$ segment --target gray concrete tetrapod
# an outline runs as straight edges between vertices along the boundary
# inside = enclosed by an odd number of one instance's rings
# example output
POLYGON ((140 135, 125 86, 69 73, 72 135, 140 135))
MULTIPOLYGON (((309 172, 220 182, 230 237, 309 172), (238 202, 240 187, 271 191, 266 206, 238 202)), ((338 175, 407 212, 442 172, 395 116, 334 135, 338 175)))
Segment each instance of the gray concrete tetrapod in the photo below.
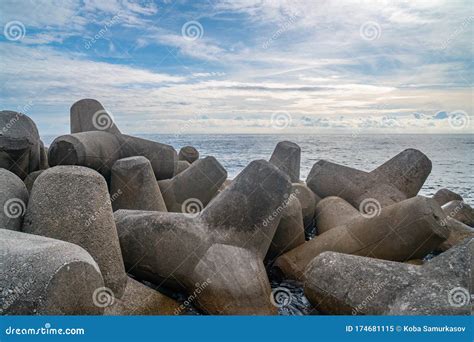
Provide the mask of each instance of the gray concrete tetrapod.
POLYGON ((160 187, 166 206, 170 212, 177 212, 192 213, 192 211, 197 209, 202 210, 211 200, 227 177, 227 172, 219 162, 213 157, 210 156, 194 162, 191 166, 168 181, 160 182, 160 187))
POLYGON ((292 142, 288 141, 282 141, 277 144, 274 150, 269 161, 278 168, 289 176, 292 183, 299 182, 300 174, 300 170, 301 148, 296 144, 292 142))
POLYGON ((321 200, 319 196, 315 195, 313 191, 303 183, 292 183, 292 192, 297 198, 300 202, 303 216, 303 220, 305 231, 308 232, 313 227, 314 223, 315 208, 317 204, 321 200))
POLYGON ((37 128, 34 122, 27 115, 13 111, 0 111, 0 167, 9 170, 14 173, 23 180, 30 172, 38 170, 41 164, 41 142, 37 128))
POLYGON ((179 161, 186 161, 190 163, 191 164, 197 160, 199 159, 199 153, 195 147, 191 146, 185 146, 180 149, 178 156, 179 161))
POLYGON ((307 180, 307 186, 322 198, 330 196, 337 196, 343 198, 357 209, 365 199, 375 199, 383 206, 391 205, 416 195, 431 171, 431 161, 420 151, 408 148, 371 172, 366 172, 322 160, 318 161, 311 170, 307 180))
POLYGON ((156 179, 162 179, 171 178, 175 172, 177 158, 177 154, 173 147, 167 145, 144 139, 123 135, 115 135, 107 132, 95 131, 91 131, 66 135, 58 137, 53 141, 49 149, 49 161, 51 166, 62 165, 76 165, 89 167, 99 172, 107 179, 109 179, 112 166, 119 159, 134 156, 143 156, 147 158, 152 165, 156 179))
POLYGON ((91 256, 82 248, 77 245, 49 238, 18 232, 0 229, 0 254, 2 262, 0 262, 0 315, 101 315, 104 309, 100 306, 95 305, 94 295, 103 288, 103 280, 99 268, 91 256))
POLYGON ((304 269, 313 258, 325 251, 332 251, 396 261, 403 261, 419 258, 436 249, 449 235, 449 230, 443 222, 445 216, 439 206, 433 199, 417 196, 384 208, 377 212, 368 215, 357 217, 343 225, 333 228, 283 255, 276 260, 275 265, 282 270, 285 275, 293 279, 301 279, 304 269))
POLYGON ((98 264, 102 273, 106 286, 112 290, 115 297, 120 298, 124 291, 127 280, 118 239, 109 195, 106 182, 100 174, 91 169, 78 166, 57 166, 44 171, 38 178, 33 187, 23 226, 23 231, 29 233, 45 236, 77 244, 87 250, 98 264))
POLYGON ((167 209, 150 163, 145 157, 137 156, 117 160, 113 166, 111 174, 110 191, 112 198, 112 206, 114 211, 121 209, 150 210, 151 211, 167 211, 167 209))
POLYGON ((184 171, 188 168, 189 168, 191 164, 188 162, 184 160, 179 160, 177 163, 176 175, 184 171))
POLYGON ((459 221, 469 226, 474 227, 474 209, 466 203, 462 201, 458 200, 453 200, 441 206, 446 215, 459 221))
POLYGON ((29 195, 26 187, 22 180, 15 174, 5 169, 0 168, 0 228, 18 231, 21 229, 24 215, 26 211, 26 206, 28 203, 29 195))
POLYGON ((463 201, 463 197, 458 194, 448 189, 444 188, 442 188, 435 193, 432 198, 436 200, 439 204, 441 206, 451 201, 456 200, 463 201))
POLYGON ((121 134, 115 123, 112 117, 104 108, 100 102, 94 99, 82 99, 72 104, 70 111, 70 123, 71 133, 78 133, 90 131, 103 131, 115 134, 121 134))
POLYGON ((346 223, 352 219, 361 215, 361 213, 349 203, 340 197, 330 196, 323 199, 316 205, 315 214, 316 224, 318 231, 318 235, 322 234, 335 227, 337 227, 346 223))
POLYGON ((473 266, 474 250, 474 239, 466 239, 464 242, 420 266, 331 252, 322 253, 311 262, 306 269, 304 287, 306 296, 319 311, 328 314, 402 315, 471 315, 470 299, 474 284, 470 273, 473 266))
POLYGON ((30 193, 33 187, 34 183, 39 176, 40 175, 45 171, 43 170, 39 170, 31 173, 24 179, 24 183, 29 193, 30 193))
MULTIPOLYGON (((261 261, 265 257, 282 215, 281 208, 291 189, 288 177, 272 165, 264 161, 254 161, 243 170, 224 191, 220 194, 200 213, 168 213, 120 210, 114 213, 125 263, 129 271, 138 277, 159 284, 163 282, 168 286, 185 288, 193 293, 196 281, 193 275, 193 270, 213 244, 224 244, 244 248, 261 261)), ((258 280, 250 277, 248 282, 258 280)))

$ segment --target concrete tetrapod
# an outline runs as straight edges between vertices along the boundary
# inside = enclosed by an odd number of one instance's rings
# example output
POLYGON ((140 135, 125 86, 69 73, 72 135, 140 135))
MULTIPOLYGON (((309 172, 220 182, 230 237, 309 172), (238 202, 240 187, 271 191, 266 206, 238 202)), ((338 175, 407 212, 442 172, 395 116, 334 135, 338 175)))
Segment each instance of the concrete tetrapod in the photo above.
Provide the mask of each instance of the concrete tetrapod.
POLYGON ((92 99, 82 99, 72 104, 70 111, 70 119, 71 133, 79 133, 89 131, 103 131, 115 134, 120 134, 119 130, 115 124, 112 118, 99 101, 92 99))
POLYGON ((91 256, 83 249, 77 245, 49 238, 18 232, 0 229, 0 253, 1 257, 0 268, 0 310, 0 315, 101 315, 105 309, 97 305, 95 296, 103 287, 103 280, 99 268, 91 256))
POLYGON ((39 170, 31 173, 24 179, 24 183, 29 193, 30 193, 33 187, 34 183, 39 176, 40 175, 45 171, 43 170, 39 170))
POLYGON ((18 231, 20 230, 28 201, 29 196, 25 185, 19 177, 6 169, 0 168, 0 228, 8 229, 18 231))
POLYGON ((188 168, 171 179, 159 183, 162 194, 168 211, 173 212, 193 213, 195 209, 201 211, 211 200, 227 177, 227 172, 219 162, 213 157, 210 156, 196 161, 188 168))
POLYGON ((332 252, 325 252, 316 257, 306 268, 304 287, 306 296, 319 311, 328 314, 404 315, 471 315, 470 295, 474 286, 471 274, 474 257, 474 239, 466 239, 464 242, 434 258, 421 266, 332 252))
POLYGON ((453 200, 443 205, 442 208, 446 215, 463 223, 469 226, 474 227, 474 209, 464 202, 459 200, 453 200))
MULTIPOLYGON (((157 284, 163 283, 171 287, 186 288, 188 292, 193 292, 196 281, 192 272, 213 244, 224 244, 244 248, 261 261, 267 253, 272 239, 279 223, 285 198, 290 193, 291 185, 288 178, 274 166, 264 161, 253 161, 234 179, 232 183, 209 204, 202 212, 193 214, 169 213, 121 210, 114 213, 125 263, 130 272, 141 278, 157 284)), ((252 277, 248 277, 247 282, 257 281, 252 277)), ((259 303, 262 299, 256 299, 259 303)))
POLYGON ((100 174, 91 169, 78 166, 57 166, 44 171, 37 179, 33 187, 23 226, 24 232, 40 235, 77 244, 89 252, 99 266, 105 282, 105 286, 111 289, 115 297, 120 298, 124 291, 127 280, 122 258, 109 195, 106 182, 100 174))
POLYGON ((340 197, 330 196, 323 199, 316 205, 315 214, 316 224, 319 235, 324 233, 333 228, 344 224, 356 217, 361 216, 361 213, 349 203, 340 197))
POLYGON ((448 238, 449 231, 444 222, 445 216, 439 206, 433 199, 417 196, 396 204, 383 208, 379 213, 369 217, 360 216, 343 225, 333 228, 283 255, 276 260, 275 265, 288 277, 292 279, 301 279, 305 268, 312 259, 324 251, 332 251, 397 261, 404 261, 423 257, 428 253, 436 249, 442 242, 448 238))
POLYGON ((111 175, 110 192, 114 198, 112 202, 113 210, 124 209, 146 210, 155 211, 167 211, 167 209, 150 163, 145 157, 138 156, 120 159, 113 164, 111 175))
POLYGON ((292 183, 296 183, 300 181, 300 167, 301 151, 300 147, 296 144, 292 142, 288 141, 282 141, 277 144, 274 150, 269 161, 278 168, 289 176, 292 183))
POLYGON ((303 222, 305 231, 307 232, 313 227, 314 223, 315 209, 316 205, 321 199, 310 189, 303 183, 292 183, 292 193, 296 196, 300 203, 302 211, 303 217, 303 222))
POLYGON ((408 148, 371 172, 366 172, 322 160, 318 161, 313 167, 307 179, 307 186, 322 198, 330 196, 337 196, 343 198, 357 209, 365 199, 375 199, 382 207, 396 203, 416 195, 431 171, 431 161, 420 151, 408 148))
POLYGON ((177 154, 173 147, 149 140, 123 135, 115 135, 110 133, 97 131, 85 132, 59 136, 52 143, 49 149, 49 161, 51 166, 62 165, 76 165, 89 167, 99 172, 107 179, 109 179, 112 166, 119 159, 135 156, 144 156, 151 162, 156 179, 162 179, 171 178, 175 172, 177 160, 177 154))
POLYGON ((199 153, 195 147, 191 146, 185 146, 180 149, 178 156, 179 161, 186 161, 190 163, 191 164, 197 160, 199 159, 199 153))
POLYGON ((447 203, 454 200, 463 201, 463 197, 458 194, 448 189, 444 188, 442 188, 435 193, 432 198, 436 200, 439 204, 441 206, 442 206, 447 203))
POLYGON ((27 115, 13 111, 0 111, 0 146, 0 167, 11 171, 23 180, 29 173, 40 169, 41 163, 41 142, 36 125, 27 115))

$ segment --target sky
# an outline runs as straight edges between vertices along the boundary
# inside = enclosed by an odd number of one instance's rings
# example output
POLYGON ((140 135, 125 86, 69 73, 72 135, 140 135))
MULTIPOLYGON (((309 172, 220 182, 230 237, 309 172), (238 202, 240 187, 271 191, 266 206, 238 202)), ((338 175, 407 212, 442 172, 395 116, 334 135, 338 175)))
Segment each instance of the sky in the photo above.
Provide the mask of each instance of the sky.
POLYGON ((72 104, 81 98, 94 98, 102 103, 122 131, 128 133, 262 133, 266 134, 323 133, 474 133, 473 100, 473 44, 474 2, 470 0, 369 1, 307 0, 210 0, 193 1, 177 0, 153 1, 111 0, 0 0, 0 103, 2 109, 15 110, 29 115, 36 123, 42 135, 69 134, 69 110, 72 104))

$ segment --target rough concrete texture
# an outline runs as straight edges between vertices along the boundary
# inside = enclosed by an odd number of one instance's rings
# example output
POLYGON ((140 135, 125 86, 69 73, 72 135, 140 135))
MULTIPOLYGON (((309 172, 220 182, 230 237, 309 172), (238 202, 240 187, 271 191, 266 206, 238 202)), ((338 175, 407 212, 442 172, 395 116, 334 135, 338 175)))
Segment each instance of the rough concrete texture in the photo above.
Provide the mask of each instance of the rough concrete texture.
POLYGON ((445 216, 438 204, 433 199, 417 196, 382 209, 379 214, 372 217, 358 217, 343 225, 333 228, 283 255, 276 260, 275 265, 288 277, 294 279, 301 279, 305 268, 312 259, 324 251, 332 251, 396 261, 404 261, 416 258, 421 258, 438 247, 449 235, 449 231, 444 223, 445 216))
POLYGON ((467 315, 471 314, 470 295, 474 286, 470 273, 473 265, 474 239, 466 239, 464 242, 420 266, 331 252, 322 253, 309 264, 305 272, 305 295, 319 311, 328 314, 400 315, 467 315))
POLYGON ((111 171, 110 194, 113 199, 112 204, 113 210, 124 209, 146 210, 155 211, 167 211, 167 209, 157 182, 150 162, 144 157, 139 156, 137 157, 131 157, 117 160, 114 164, 111 171))
POLYGON ((119 299, 115 298, 112 305, 106 307, 104 315, 118 315, 122 316, 127 315, 174 315, 179 308, 179 303, 155 290, 129 277, 127 283, 123 296, 119 299))
POLYGON ((24 179, 24 183, 29 193, 30 193, 34 184, 34 183, 38 177, 40 175, 45 171, 43 170, 39 170, 31 173, 24 179))
POLYGON ((449 216, 447 216, 444 221, 446 225, 449 230, 449 234, 448 239, 443 242, 439 247, 440 250, 445 251, 451 248, 467 238, 474 238, 474 228, 471 227, 449 216))
POLYGON ((30 172, 38 170, 41 164, 41 143, 38 131, 36 125, 29 117, 24 114, 13 111, 0 111, 0 167, 9 170, 14 173, 23 180, 30 172))
POLYGON ((184 171, 188 168, 189 168, 191 164, 188 162, 184 160, 179 160, 177 164, 176 175, 184 171))
POLYGON ((45 236, 77 244, 87 250, 98 264, 105 282, 105 286, 112 290, 115 297, 120 298, 125 288, 127 279, 125 272, 107 186, 103 177, 93 169, 77 166, 57 166, 44 171, 37 179, 31 193, 31 200, 28 206, 23 226, 23 231, 29 233, 45 236))
POLYGON ((436 200, 439 204, 441 206, 442 206, 447 203, 454 200, 463 201, 463 197, 458 194, 448 189, 444 188, 442 188, 435 193, 432 198, 436 200))
POLYGON ((0 315, 99 315, 103 313, 103 308, 95 305, 93 296, 95 291, 104 286, 100 271, 95 261, 86 251, 77 245, 53 239, 23 233, 0 229, 0 253, 2 260, 0 267, 0 309, 0 315))
POLYGON ((186 161, 190 163, 191 164, 197 160, 199 159, 199 153, 195 147, 191 146, 186 146, 181 148, 178 155, 178 159, 181 161, 186 161))
POLYGON ((202 210, 208 204, 227 177, 227 172, 217 160, 213 157, 206 157, 195 162, 187 169, 174 177, 169 182, 163 183, 159 183, 166 206, 170 212, 178 212, 189 213, 195 206, 202 210))
POLYGON ((307 186, 322 198, 330 196, 337 196, 342 198, 358 209, 361 202, 367 199, 376 199, 382 207, 396 203, 416 195, 431 171, 431 161, 420 151, 413 149, 408 149, 403 151, 376 169, 369 173, 322 160, 318 161, 313 167, 307 179, 307 186))
POLYGON ((305 230, 306 231, 310 229, 313 226, 314 222, 315 209, 316 205, 321 199, 317 195, 303 183, 293 183, 291 192, 294 194, 299 201, 302 209, 303 218, 303 222, 305 230))
POLYGON ((305 233, 301 206, 298 199, 292 192, 284 205, 285 207, 279 223, 273 238, 269 249, 266 258, 272 259, 304 243, 305 241, 305 233))
POLYGON ((0 168, 0 228, 18 231, 21 230, 23 219, 26 209, 28 203, 29 195, 26 187, 22 180, 15 174, 5 169, 0 168))
POLYGON ((115 135, 107 132, 97 131, 84 132, 60 136, 53 141, 49 149, 49 161, 51 166, 62 165, 77 165, 89 167, 101 173, 106 179, 110 179, 110 172, 114 163, 119 159, 135 156, 144 156, 151 162, 156 179, 162 179, 171 178, 175 172, 177 160, 177 153, 171 146, 148 140, 125 135, 115 135))
POLYGON ((446 215, 459 221, 469 226, 474 227, 474 209, 464 202, 459 200, 453 200, 443 205, 442 208, 446 215))
POLYGON ((271 302, 271 287, 262 260, 247 249, 223 244, 213 244, 195 267, 193 277, 196 282, 194 287, 202 289, 197 296, 196 304, 203 310, 209 314, 230 315, 272 315, 277 313, 277 308, 271 302))
POLYGON ((319 235, 324 233, 335 227, 341 226, 342 225, 357 217, 361 216, 361 213, 349 203, 340 197, 330 196, 323 199, 316 205, 315 214, 316 224, 319 235))
MULTIPOLYGON (((121 210, 114 212, 123 255, 128 271, 141 279, 145 279, 157 284, 162 284, 174 288, 184 288, 190 293, 194 293, 196 280, 192 272, 213 244, 224 244, 246 249, 255 259, 254 263, 262 262, 267 253, 284 209, 285 197, 289 195, 291 187, 288 177, 267 161, 254 161, 247 166, 222 193, 218 196, 200 213, 169 213, 121 210)), ((258 276, 246 277, 246 284, 252 288, 260 286, 252 283, 260 280, 258 276)), ((246 270, 241 272, 251 272, 246 270)))
POLYGON ((292 183, 299 182, 300 174, 300 167, 301 151, 300 147, 296 144, 292 142, 288 141, 283 141, 278 143, 274 150, 270 159, 270 163, 274 165, 289 176, 292 183))
POLYGON ((94 99, 81 99, 73 104, 70 110, 70 119, 71 133, 79 133, 89 131, 102 131, 114 134, 120 134, 119 130, 115 124, 112 117, 109 114, 104 108, 100 102, 94 99))

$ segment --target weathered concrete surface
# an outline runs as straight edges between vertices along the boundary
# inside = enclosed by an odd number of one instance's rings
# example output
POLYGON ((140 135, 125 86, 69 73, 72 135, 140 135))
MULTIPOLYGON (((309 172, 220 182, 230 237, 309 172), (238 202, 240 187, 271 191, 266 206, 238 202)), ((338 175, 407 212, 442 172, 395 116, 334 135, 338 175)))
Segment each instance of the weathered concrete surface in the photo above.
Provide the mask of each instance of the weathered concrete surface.
POLYGON ((361 216, 361 213, 349 203, 340 197, 330 196, 321 200, 316 206, 315 213, 316 223, 319 235, 324 233, 335 227, 345 224, 353 219, 361 216))
POLYGON ((416 195, 431 171, 431 162, 420 150, 408 149, 403 151, 376 169, 370 172, 366 172, 321 160, 314 165, 307 179, 307 184, 310 189, 322 198, 330 196, 337 196, 342 198, 358 209, 361 202, 367 199, 376 199, 382 207, 396 203, 416 195))
POLYGON ((0 168, 0 228, 18 231, 20 231, 26 209, 26 205, 28 204, 29 195, 25 185, 19 177, 6 169, 0 168))
POLYGON ((435 193, 432 198, 436 200, 439 204, 441 206, 442 206, 447 203, 454 200, 463 201, 463 197, 458 194, 448 189, 444 188, 442 188, 435 193))
POLYGON ((30 172, 37 171, 40 167, 41 155, 41 143, 36 125, 29 117, 24 114, 13 111, 0 111, 0 168, 4 168, 14 173, 23 180, 30 172))
POLYGON ((194 269, 194 278, 197 284, 202 284, 202 291, 198 294, 196 303, 201 309, 210 314, 229 315, 272 315, 277 313, 277 308, 271 304, 271 287, 262 260, 255 254, 243 248, 221 244, 215 244, 210 247, 194 269))
POLYGON ((45 171, 43 170, 39 170, 31 173, 24 179, 24 183, 29 193, 30 193, 34 184, 34 183, 39 176, 40 175, 45 171))
POLYGON ((199 159, 199 153, 195 147, 191 146, 185 146, 180 149, 178 156, 179 161, 186 161, 190 163, 191 164, 197 160, 199 159))
POLYGON ((104 315, 173 315, 179 307, 179 303, 155 290, 129 277, 127 283, 123 296, 119 299, 115 298, 112 305, 106 307, 104 315))
POLYGON ((23 233, 0 229, 0 254, 1 258, 0 267, 0 314, 5 315, 101 315, 104 309, 94 304, 93 295, 95 291, 103 286, 103 280, 99 269, 96 263, 86 251, 77 245, 53 239, 23 233))
POLYGON ((305 233, 301 206, 297 197, 292 193, 284 204, 285 207, 279 223, 273 238, 268 252, 266 258, 272 259, 284 253, 305 243, 305 233))
POLYGON ((300 167, 301 151, 300 147, 296 144, 292 142, 288 141, 282 141, 277 144, 274 150, 270 159, 270 163, 274 165, 289 176, 292 183, 299 182, 300 172, 300 167))
POLYGON ((125 272, 107 186, 103 177, 94 170, 78 166, 57 166, 44 171, 36 181, 32 191, 23 226, 23 231, 29 233, 45 236, 77 244, 87 250, 98 264, 105 282, 105 286, 111 289, 116 297, 120 298, 125 288, 127 279, 125 272))
POLYGON ((314 223, 314 219, 316 204, 321 200, 319 196, 315 195, 313 191, 303 183, 293 183, 291 193, 295 195, 299 201, 302 209, 304 229, 307 231, 312 227, 314 223))
POLYGON ((195 162, 187 169, 174 177, 169 182, 163 183, 159 183, 166 206, 170 212, 178 212, 189 213, 195 207, 199 207, 199 212, 208 204, 227 177, 227 172, 217 160, 213 157, 206 157, 195 162))
POLYGON ((366 256, 395 261, 404 261, 416 258, 421 258, 438 247, 449 235, 449 231, 443 221, 446 217, 436 202, 428 198, 418 196, 384 208, 374 217, 358 217, 341 226, 333 228, 283 255, 276 260, 275 265, 288 277, 294 279, 301 279, 305 268, 309 262, 322 252, 331 251, 366 256))
POLYGON ((184 160, 179 160, 177 164, 176 175, 184 171, 188 168, 189 168, 191 164, 188 162, 184 160))
MULTIPOLYGON (((191 294, 194 290, 196 281, 193 277, 193 270, 202 259, 210 247, 215 244, 225 244, 247 249, 262 262, 268 250, 282 214, 285 197, 289 195, 291 187, 288 177, 267 161, 254 161, 247 166, 226 189, 209 204, 202 212, 190 213, 170 213, 121 210, 115 212, 118 233, 127 270, 141 279, 145 279, 157 284, 162 284, 174 288, 185 288, 191 294)), ((252 277, 246 282, 255 281, 252 277)))
POLYGON ((114 163, 111 173, 110 192, 113 197, 112 206, 114 211, 121 209, 128 209, 158 211, 167 211, 167 209, 157 182, 150 162, 144 157, 139 156, 120 159, 114 163))
POLYGON ((109 114, 104 108, 100 102, 94 99, 81 99, 73 104, 70 110, 70 119, 71 133, 79 133, 89 131, 103 131, 115 134, 120 134, 119 130, 115 124, 112 117, 109 114))
POLYGON ((443 242, 439 247, 440 250, 445 251, 451 248, 467 238, 474 238, 474 228, 471 227, 449 216, 447 216, 444 221, 446 225, 449 230, 449 234, 448 239, 443 242))
POLYGON ((107 179, 109 179, 112 166, 119 159, 135 156, 144 156, 151 162, 156 179, 162 179, 171 178, 175 172, 177 160, 177 154, 173 147, 153 141, 125 135, 115 135, 107 132, 97 131, 84 132, 60 136, 53 141, 49 149, 49 161, 51 166, 62 165, 76 165, 89 167, 99 172, 107 179))
POLYGON ((322 253, 309 264, 305 273, 305 295, 318 310, 327 314, 404 315, 469 315, 471 311, 470 301, 469 297, 474 285, 470 274, 473 265, 474 239, 467 239, 462 243, 420 266, 331 252, 322 253))
POLYGON ((442 208, 446 215, 459 221, 469 226, 474 227, 474 209, 466 203, 458 200, 454 200, 449 202, 442 206, 442 208))

